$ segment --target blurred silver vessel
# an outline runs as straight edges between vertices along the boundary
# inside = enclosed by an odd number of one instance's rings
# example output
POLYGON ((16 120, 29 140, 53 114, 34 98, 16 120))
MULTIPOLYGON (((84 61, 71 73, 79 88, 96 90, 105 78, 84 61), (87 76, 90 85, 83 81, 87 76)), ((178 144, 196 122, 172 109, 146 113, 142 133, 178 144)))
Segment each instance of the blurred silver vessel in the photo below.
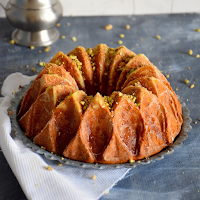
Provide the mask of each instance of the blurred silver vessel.
POLYGON ((26 46, 46 46, 50 45, 58 39, 60 35, 58 29, 57 31, 56 25, 60 20, 62 16, 62 7, 59 1, 57 0, 9 0, 9 1, 5 8, 6 16, 9 22, 16 28, 10 37, 18 44, 26 46))

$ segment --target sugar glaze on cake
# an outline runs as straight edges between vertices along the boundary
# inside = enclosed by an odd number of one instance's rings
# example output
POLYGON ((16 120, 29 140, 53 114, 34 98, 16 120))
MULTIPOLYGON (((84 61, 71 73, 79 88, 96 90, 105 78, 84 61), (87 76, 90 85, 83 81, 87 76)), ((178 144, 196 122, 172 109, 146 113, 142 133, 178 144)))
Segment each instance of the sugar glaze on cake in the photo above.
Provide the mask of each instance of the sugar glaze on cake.
POLYGON ((123 46, 114 49, 109 47, 105 44, 100 44, 95 47, 86 49, 82 47, 78 47, 73 50, 67 55, 61 52, 57 53, 39 74, 21 101, 21 106, 18 114, 19 120, 19 124, 29 138, 38 145, 55 154, 74 160, 90 163, 95 163, 114 164, 140 160, 152 156, 171 144, 179 133, 183 122, 182 115, 182 109, 177 97, 164 75, 149 60, 144 54, 136 54, 123 46))

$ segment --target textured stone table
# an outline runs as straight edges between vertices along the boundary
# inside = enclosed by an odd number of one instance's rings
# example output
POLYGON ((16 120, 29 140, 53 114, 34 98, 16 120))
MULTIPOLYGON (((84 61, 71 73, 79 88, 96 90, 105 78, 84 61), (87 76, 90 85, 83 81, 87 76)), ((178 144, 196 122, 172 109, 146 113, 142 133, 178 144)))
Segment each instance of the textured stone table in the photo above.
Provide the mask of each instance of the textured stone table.
MULTIPOLYGON (((200 71, 200 58, 196 58, 196 54, 200 54, 200 33, 195 31, 200 25, 200 14, 180 14, 176 15, 127 16, 105 17, 75 17, 63 18, 60 23, 60 34, 67 37, 59 40, 51 46, 50 51, 45 52, 43 47, 32 49, 16 45, 9 44, 11 32, 15 29, 4 19, 0 19, 0 88, 5 78, 11 73, 16 72, 21 72, 27 75, 34 75, 43 68, 38 64, 40 61, 47 62, 60 50, 66 53, 78 46, 93 47, 100 43, 106 43, 108 46, 115 47, 119 46, 118 41, 122 40, 124 45, 138 54, 143 52, 165 75, 169 75, 169 80, 172 87, 181 98, 181 99, 187 103, 187 106, 191 111, 192 124, 193 128, 183 146, 175 150, 173 154, 167 156, 162 160, 144 166, 140 166, 130 171, 125 178, 118 183, 108 194, 103 196, 101 200, 115 199, 158 200, 162 199, 167 200, 200 200, 200 132, 199 128, 200 122, 200 85, 199 81, 200 71), (113 24, 113 30, 107 31, 103 28, 108 24, 113 24), (188 55, 189 48, 193 50, 193 56, 188 55), (74 35, 78 39, 75 43, 71 39, 74 35), (190 82, 187 86, 184 81, 186 77, 190 82), (130 30, 124 29, 127 24, 131 26, 130 30), (121 39, 118 34, 124 34, 125 38, 121 39), (156 39, 156 35, 161 35, 161 40, 156 39), (194 89, 189 87, 194 83, 194 89), (35 67, 36 71, 30 70, 35 67), (70 26, 66 25, 70 22, 70 26)), ((0 152, 0 199, 26 199, 18 183, 4 157, 2 152, 0 152)))

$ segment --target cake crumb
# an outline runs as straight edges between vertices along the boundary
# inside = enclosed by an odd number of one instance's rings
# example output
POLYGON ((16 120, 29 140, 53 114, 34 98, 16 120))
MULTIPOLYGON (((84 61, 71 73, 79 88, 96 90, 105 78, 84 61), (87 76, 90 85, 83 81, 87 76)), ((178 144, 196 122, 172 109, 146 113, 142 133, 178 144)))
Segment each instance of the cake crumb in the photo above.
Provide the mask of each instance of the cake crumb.
POLYGON ((194 31, 199 32, 200 32, 200 28, 198 28, 194 31))
POLYGON ((189 70, 190 68, 188 65, 187 69, 189 70))
POLYGON ((124 34, 120 34, 119 36, 120 38, 124 38, 125 37, 124 34))
POLYGON ((197 121, 196 121, 193 123, 197 124, 197 121))
POLYGON ((52 167, 48 166, 46 168, 47 170, 52 171, 54 169, 52 167))
POLYGON ((190 55, 194 54, 192 53, 194 52, 190 49, 188 53, 190 55))
POLYGON ((39 50, 39 54, 40 53, 43 51, 39 50))
POLYGON ((160 35, 156 35, 156 39, 161 40, 161 36, 160 35))
POLYGON ((194 88, 194 84, 193 83, 190 87, 191 89, 194 88))
POLYGON ((123 41, 119 40, 118 43, 119 44, 123 44, 123 41))
POLYGON ((167 75, 166 74, 166 78, 169 78, 171 76, 167 75))
POLYGON ((77 40, 77 38, 76 37, 72 37, 72 41, 76 42, 77 40))
POLYGON ((110 30, 113 29, 113 26, 110 24, 105 27, 106 30, 110 30))
POLYGON ((32 51, 35 47, 34 46, 30 46, 30 48, 32 51))
POLYGON ((196 58, 199 58, 200 56, 198 53, 196 56, 196 58))
POLYGON ((95 174, 92 178, 94 181, 96 179, 96 175, 95 174))
POLYGON ((126 29, 129 30, 130 29, 130 25, 126 25, 126 29))
POLYGON ((184 174, 184 172, 181 173, 184 174))
POLYGON ((60 27, 60 23, 56 23, 58 24, 55 26, 60 27))
POLYGON ((64 39, 67 37, 63 35, 62 34, 61 38, 64 39))
POLYGON ((106 190, 104 194, 108 194, 109 192, 109 190, 106 190))
POLYGON ((67 26, 70 26, 70 23, 67 23, 67 26))
POLYGON ((63 156, 62 158, 61 156, 61 160, 64 160, 63 156))
POLYGON ((13 111, 11 110, 7 112, 9 113, 7 114, 12 115, 13 113, 13 111))
POLYGON ((185 84, 188 84, 190 82, 186 77, 185 82, 185 84))
POLYGON ((26 65, 26 68, 29 68, 29 65, 26 65))
POLYGON ((58 166, 62 166, 62 163, 59 163, 58 166))
POLYGON ((177 88, 174 90, 178 91, 178 88, 177 88))
POLYGON ((40 147, 45 150, 46 150, 46 147, 42 146, 40 147))
POLYGON ((38 185, 39 184, 35 184, 36 188, 38 185))

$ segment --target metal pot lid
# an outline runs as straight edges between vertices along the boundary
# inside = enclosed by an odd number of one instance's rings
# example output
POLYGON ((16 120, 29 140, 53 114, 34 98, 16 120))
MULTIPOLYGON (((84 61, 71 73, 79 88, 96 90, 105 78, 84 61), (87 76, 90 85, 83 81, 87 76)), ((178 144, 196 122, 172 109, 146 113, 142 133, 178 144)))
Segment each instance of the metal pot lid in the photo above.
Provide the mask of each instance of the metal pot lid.
POLYGON ((21 1, 17 0, 10 0, 8 4, 7 5, 8 8, 9 4, 15 7, 22 9, 27 9, 31 10, 40 9, 46 9, 55 5, 58 1, 56 0, 19 0, 21 1))

